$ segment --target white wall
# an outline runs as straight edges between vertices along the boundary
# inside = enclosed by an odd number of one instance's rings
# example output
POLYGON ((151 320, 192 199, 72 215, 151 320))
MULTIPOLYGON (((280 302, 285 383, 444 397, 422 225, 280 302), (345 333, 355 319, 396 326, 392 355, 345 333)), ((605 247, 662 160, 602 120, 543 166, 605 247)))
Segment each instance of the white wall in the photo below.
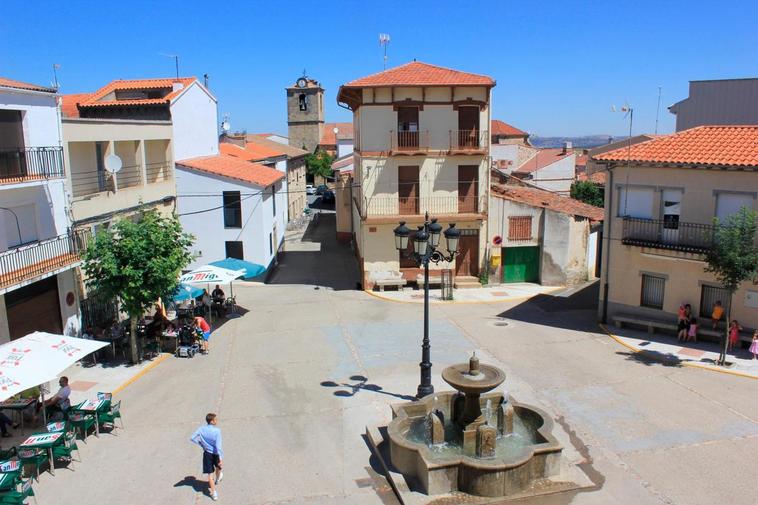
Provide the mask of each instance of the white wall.
MULTIPOLYGON (((34 218, 26 219, 28 213, 23 210, 17 213, 20 217, 19 224, 23 241, 34 236, 39 240, 53 237, 66 233, 69 225, 66 209, 65 183, 63 179, 43 181, 15 185, 0 190, 0 206, 12 209, 34 207, 34 218)), ((4 211, 0 211, 0 251, 4 251, 18 241, 18 232, 15 219, 11 213, 4 211)))
POLYGON ((171 112, 173 127, 174 153, 174 159, 179 160, 202 156, 208 156, 218 154, 218 122, 216 101, 206 92, 198 82, 193 82, 184 93, 171 104, 171 112))
MULTIPOLYGON (((244 260, 268 266, 274 257, 269 251, 269 236, 274 226, 271 187, 265 189, 224 178, 190 170, 179 166, 175 175, 177 187, 177 209, 183 229, 195 236, 194 252, 203 254, 187 267, 191 269, 211 262, 225 258, 225 241, 242 241, 244 260), (242 228, 224 228, 223 208, 219 208, 223 202, 222 195, 223 191, 237 191, 241 193, 242 228), (181 197, 182 194, 208 194, 206 197, 181 197), (211 208, 215 210, 186 216, 182 214, 206 210, 211 208), (246 195, 263 192, 265 193, 246 198, 246 195)), ((277 231, 280 242, 284 234, 287 205, 285 192, 278 191, 276 208, 277 214, 277 231)), ((281 188, 282 182, 276 185, 281 188)))
POLYGON ((537 186, 547 190, 568 193, 575 177, 575 155, 571 154, 539 170, 532 172, 532 182, 537 186))
POLYGON ((57 105, 55 96, 47 94, 35 94, 2 90, 0 94, 0 109, 21 110, 22 114, 25 147, 48 147, 61 145, 57 105))
POLYGON ((64 335, 73 336, 80 336, 81 325, 80 314, 80 308, 77 284, 75 273, 75 269, 71 269, 57 275, 59 302, 63 331, 64 335), (70 307, 66 302, 66 297, 69 292, 74 293, 74 302, 70 307))
POLYGON ((353 153, 354 149, 354 139, 337 139, 337 158, 341 158, 343 156, 353 153))

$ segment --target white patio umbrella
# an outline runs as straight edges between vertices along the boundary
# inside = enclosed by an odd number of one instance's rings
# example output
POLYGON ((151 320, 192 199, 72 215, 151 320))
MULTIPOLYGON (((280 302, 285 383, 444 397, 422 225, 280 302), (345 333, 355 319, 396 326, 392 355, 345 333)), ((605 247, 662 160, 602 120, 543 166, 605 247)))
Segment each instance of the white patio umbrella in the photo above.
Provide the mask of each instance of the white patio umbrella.
MULTIPOLYGON (((209 289, 210 284, 227 284, 231 286, 233 281, 245 275, 246 270, 231 270, 213 265, 205 265, 185 274, 180 277, 179 282, 185 284, 206 284, 209 289)), ((211 315, 211 323, 212 321, 212 313, 211 315)))
POLYGON ((25 390, 50 381, 56 377, 67 368, 90 353, 108 345, 104 342, 42 332, 35 332, 16 340, 0 345, 0 401, 3 401, 25 390))

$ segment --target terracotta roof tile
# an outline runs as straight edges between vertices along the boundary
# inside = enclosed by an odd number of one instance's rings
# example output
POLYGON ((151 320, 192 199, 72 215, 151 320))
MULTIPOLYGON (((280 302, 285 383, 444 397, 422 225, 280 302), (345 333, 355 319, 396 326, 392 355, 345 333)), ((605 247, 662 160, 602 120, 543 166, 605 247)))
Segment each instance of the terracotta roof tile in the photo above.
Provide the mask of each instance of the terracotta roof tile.
POLYGON ((258 145, 282 152, 287 155, 289 159, 301 157, 309 154, 308 151, 287 144, 283 144, 260 136, 260 134, 247 134, 246 137, 247 145, 253 144, 258 145))
POLYGON ((606 181, 606 173, 605 169, 600 171, 594 172, 588 176, 585 172, 577 174, 577 181, 590 181, 594 183, 604 185, 606 181))
POLYGON ((602 221, 604 218, 604 209, 590 205, 572 198, 536 188, 517 186, 502 184, 491 184, 492 196, 517 202, 536 207, 543 208, 566 214, 585 217, 595 221, 602 221))
POLYGON ((36 91, 56 94, 57 90, 56 89, 23 82, 7 78, 0 77, 0 87, 4 87, 20 89, 32 91, 36 91))
POLYGON ((525 162, 514 171, 516 173, 530 173, 536 171, 567 157, 574 154, 573 150, 564 153, 562 148, 546 148, 546 149, 538 149, 534 156, 525 162))
POLYGON ((177 161, 177 164, 196 170, 233 179, 263 187, 267 187, 284 178, 285 174, 275 169, 230 156, 221 154, 219 155, 193 158, 177 161))
POLYGON ((491 136, 528 136, 529 134, 502 121, 493 119, 491 122, 491 136))
POLYGON ((80 102, 80 107, 119 106, 142 105, 153 105, 166 104, 175 98, 185 89, 190 85, 197 80, 195 77, 177 78, 144 79, 132 80, 115 80, 91 94, 89 98, 80 102), (171 90, 163 98, 145 99, 140 99, 102 100, 109 94, 116 91, 139 90, 153 90, 160 89, 171 90), (182 83, 182 88, 174 91, 173 87, 176 82, 182 83))
POLYGON ((243 147, 233 143, 227 142, 220 142, 219 147, 221 154, 232 156, 243 159, 247 161, 257 161, 285 155, 284 151, 278 151, 259 145, 252 143, 248 143, 243 147))
POLYGON ((331 168, 334 170, 341 169, 354 164, 354 158, 352 154, 349 154, 337 159, 332 163, 331 168))
POLYGON ((325 123, 322 135, 318 145, 323 145, 336 146, 337 138, 344 139, 352 139, 354 134, 353 131, 353 122, 341 122, 337 123, 325 123), (337 135, 334 132, 334 128, 338 129, 337 135))
POLYGON ((397 86, 448 86, 452 85, 495 86, 495 81, 488 76, 460 71, 415 61, 346 83, 343 87, 353 87, 357 88, 366 87, 397 86))
POLYGON ((743 166, 758 166, 758 126, 728 126, 700 126, 670 135, 656 138, 641 143, 600 154, 594 155, 593 159, 600 161, 625 161, 629 159, 634 162, 651 163, 696 165, 743 166))
POLYGON ((63 117, 75 118, 80 117, 78 105, 82 100, 86 100, 92 94, 88 93, 81 93, 79 94, 70 94, 62 95, 61 100, 61 108, 63 117))

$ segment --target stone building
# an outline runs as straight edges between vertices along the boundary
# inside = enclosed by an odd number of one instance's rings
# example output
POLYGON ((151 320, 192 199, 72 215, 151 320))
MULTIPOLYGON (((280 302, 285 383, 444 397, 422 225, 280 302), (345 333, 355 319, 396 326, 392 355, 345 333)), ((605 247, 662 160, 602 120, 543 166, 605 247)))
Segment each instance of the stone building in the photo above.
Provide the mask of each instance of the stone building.
POLYGON ((324 111, 323 100, 324 90, 318 82, 303 76, 297 80, 293 86, 286 88, 287 100, 287 113, 289 145, 311 152, 315 152, 324 132, 324 111))

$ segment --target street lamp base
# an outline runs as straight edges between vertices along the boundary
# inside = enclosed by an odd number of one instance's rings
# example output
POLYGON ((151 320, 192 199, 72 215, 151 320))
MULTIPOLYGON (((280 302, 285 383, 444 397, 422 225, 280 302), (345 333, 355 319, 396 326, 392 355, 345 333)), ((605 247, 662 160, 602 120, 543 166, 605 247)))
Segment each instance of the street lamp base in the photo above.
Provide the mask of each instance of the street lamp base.
POLYGON ((420 384, 417 389, 417 393, 416 398, 420 399, 424 397, 434 393, 434 389, 433 385, 429 384, 426 385, 420 384))

